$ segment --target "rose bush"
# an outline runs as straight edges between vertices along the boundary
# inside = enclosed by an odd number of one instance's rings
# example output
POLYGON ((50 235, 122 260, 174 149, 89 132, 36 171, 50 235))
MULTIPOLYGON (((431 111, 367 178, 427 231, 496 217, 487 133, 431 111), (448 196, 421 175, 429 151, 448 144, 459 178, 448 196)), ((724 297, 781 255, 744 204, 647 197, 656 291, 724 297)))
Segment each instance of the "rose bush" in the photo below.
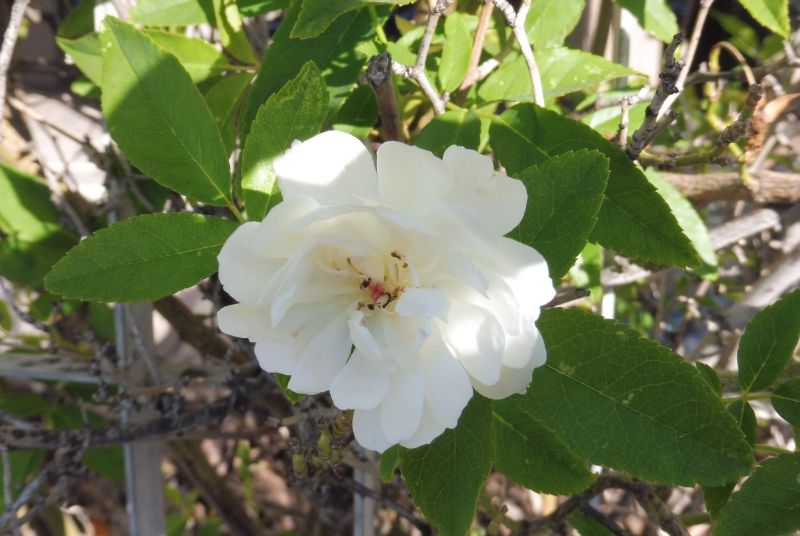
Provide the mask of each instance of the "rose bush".
POLYGON ((309 395, 329 390, 336 407, 354 410, 353 433, 362 446, 381 452, 395 443, 411 448, 430 442, 447 428, 453 428, 474 390, 494 400, 526 390, 534 368, 545 363, 546 348, 534 324, 542 305, 553 299, 554 290, 544 258, 534 249, 504 236, 519 224, 528 199, 523 183, 494 170, 491 158, 454 145, 440 159, 425 150, 395 142, 384 143, 377 152, 377 170, 369 151, 356 137, 330 130, 295 146, 273 163, 283 197, 262 222, 246 222, 228 239, 219 256, 219 277, 226 291, 239 302, 219 311, 219 325, 224 333, 253 340, 260 365, 267 371, 291 375, 290 390, 309 395))

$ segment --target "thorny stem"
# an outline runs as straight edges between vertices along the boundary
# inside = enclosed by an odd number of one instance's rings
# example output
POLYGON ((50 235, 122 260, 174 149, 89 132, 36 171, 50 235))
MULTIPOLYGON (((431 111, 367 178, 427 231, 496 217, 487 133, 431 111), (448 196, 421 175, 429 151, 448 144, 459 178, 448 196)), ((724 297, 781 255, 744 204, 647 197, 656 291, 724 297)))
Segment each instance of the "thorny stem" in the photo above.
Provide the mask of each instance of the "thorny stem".
MULTIPOLYGON (((7 28, 2 41, 2 45, 0 48, 0 121, 4 114, 7 86, 7 76, 18 35, 19 29, 24 19, 25 12, 30 0, 15 0, 12 7, 7 28)), ((0 134, 0 141, 2 141, 2 134, 0 134)))
POLYGON ((533 92, 533 97, 535 104, 543 107, 545 105, 541 78, 525 28, 525 23, 528 12, 531 6, 531 0, 522 0, 518 11, 515 11, 512 5, 506 0, 493 0, 495 7, 502 12, 505 17, 508 24, 512 29, 528 68, 530 78, 533 92))

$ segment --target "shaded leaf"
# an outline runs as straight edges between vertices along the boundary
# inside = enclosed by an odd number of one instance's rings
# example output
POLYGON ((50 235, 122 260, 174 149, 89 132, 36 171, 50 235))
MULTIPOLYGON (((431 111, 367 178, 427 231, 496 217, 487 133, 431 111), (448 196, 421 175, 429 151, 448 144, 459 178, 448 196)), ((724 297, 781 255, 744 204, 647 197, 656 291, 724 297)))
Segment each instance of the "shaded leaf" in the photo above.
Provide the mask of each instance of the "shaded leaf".
POLYGON ((166 296, 192 285, 216 271, 218 254, 224 242, 237 226, 235 222, 222 218, 185 213, 171 213, 137 216, 114 224, 97 232, 80 243, 55 265, 45 279, 45 285, 50 292, 66 297, 99 301, 146 301, 166 296))
POLYGON ((722 388, 721 381, 718 374, 716 372, 712 367, 699 361, 694 363, 703 378, 716 394, 720 396, 722 395, 722 388))
POLYGON ((91 32, 77 38, 71 39, 60 37, 56 37, 56 42, 60 49, 70 56, 80 70, 91 82, 97 86, 101 86, 102 70, 103 63, 100 37, 97 33, 91 32))
POLYGON ((361 139, 366 139, 372 129, 378 121, 378 108, 374 93, 370 87, 366 86, 362 86, 351 93, 344 102, 332 120, 333 128, 350 134, 361 139))
POLYGON ((235 139, 235 131, 238 113, 253 75, 246 73, 238 73, 225 76, 207 90, 204 96, 206 103, 210 110, 215 122, 220 129, 227 154, 232 151, 235 139))
POLYGON ((641 26, 649 33, 666 43, 671 42, 672 38, 679 30, 678 23, 675 15, 667 0, 613 0, 618 4, 634 15, 641 26))
POLYGON ((772 405, 779 415, 795 427, 800 427, 800 378, 793 378, 778 386, 773 392, 771 398, 772 405))
POLYGON ((399 445, 394 445, 381 454, 380 461, 380 472, 381 480, 385 483, 390 483, 393 479, 395 470, 399 463, 400 448, 399 445))
POLYGON ((441 158, 447 148, 453 144, 475 150, 479 148, 481 126, 479 117, 473 112, 465 110, 451 110, 435 117, 414 139, 414 145, 430 151, 441 158))
POLYGON ((292 39, 305 39, 317 37, 325 31, 338 17, 352 11, 369 5, 386 4, 396 6, 408 4, 415 0, 302 0, 302 8, 299 17, 292 27, 291 35, 292 39))

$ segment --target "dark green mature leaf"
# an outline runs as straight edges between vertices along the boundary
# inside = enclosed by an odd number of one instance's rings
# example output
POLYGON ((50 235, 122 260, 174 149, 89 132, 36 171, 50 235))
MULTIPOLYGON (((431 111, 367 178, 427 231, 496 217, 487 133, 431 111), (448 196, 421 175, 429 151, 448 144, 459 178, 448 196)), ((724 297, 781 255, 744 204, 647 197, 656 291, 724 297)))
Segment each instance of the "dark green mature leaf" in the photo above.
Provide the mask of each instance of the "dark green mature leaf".
POLYGON ((740 2, 748 11, 760 24, 784 37, 788 37, 791 31, 789 16, 789 4, 788 0, 740 0, 740 2))
POLYGON ((289 5, 289 0, 237 0, 237 5, 242 16, 249 17, 261 15, 267 13, 267 12, 285 8, 289 5))
POLYGON ((515 396, 499 401, 492 402, 496 448, 495 465, 497 469, 517 482, 533 490, 546 493, 565 495, 579 492, 589 486, 594 480, 594 475, 589 471, 586 461, 576 455, 556 436, 530 412, 520 397, 515 396))
POLYGON ((234 144, 237 113, 240 108, 248 86, 254 75, 247 73, 237 73, 222 77, 219 81, 208 89, 204 96, 207 105, 212 113, 215 122, 220 129, 227 153, 232 151, 234 144))
POLYGON ((532 4, 526 20, 526 32, 531 43, 536 50, 562 45, 565 39, 571 32, 577 24, 583 12, 585 4, 585 0, 571 0, 567 2, 560 0, 537 0, 532 4))
POLYGON ((223 140, 211 114, 201 95, 175 57, 164 51, 144 34, 118 19, 106 18, 106 30, 102 36, 105 43, 102 88, 102 106, 112 136, 135 165, 162 185, 206 203, 218 205, 232 204, 230 171, 223 140))
POLYGON ((388 483, 392 481, 394 477, 394 473, 399 463, 400 448, 399 445, 394 445, 381 454, 380 461, 380 473, 381 479, 384 483, 388 483))
POLYGON ((298 75, 272 96, 261 108, 255 118, 242 155, 242 187, 249 220, 262 220, 270 206, 275 204, 273 197, 277 192, 277 179, 272 164, 273 159, 287 150, 295 140, 304 140, 319 132, 326 118, 328 103, 328 95, 325 83, 316 65, 309 61, 302 68, 298 75))
POLYGON ((357 9, 370 5, 386 4, 393 5, 402 5, 410 3, 415 0, 302 0, 303 6, 298 19, 292 28, 291 35, 292 39, 305 39, 317 37, 321 34, 340 16, 357 9))
POLYGON ((720 378, 714 368, 704 363, 698 361, 694 363, 703 378, 716 394, 722 396, 722 387, 720 378))
POLYGON ((102 75, 102 46, 98 33, 92 32, 79 37, 72 39, 61 37, 56 37, 56 43, 62 51, 69 55, 84 75, 95 85, 100 86, 102 75))
POLYGON ((747 441, 752 446, 756 445, 757 433, 757 423, 754 411, 748 402, 743 400, 735 400, 728 405, 727 410, 733 416, 743 433, 747 441))
POLYGON ((442 90, 448 92, 455 91, 460 85, 463 80, 468 68, 471 50, 472 37, 468 28, 466 16, 460 13, 456 12, 446 16, 444 26, 445 38, 439 68, 439 82, 442 90))
POLYGON ((49 269, 77 240, 77 236, 63 227, 56 208, 50 199, 50 191, 41 179, 10 167, 0 165, 0 231, 5 235, 0 242, 0 274, 15 282, 32 286, 39 286, 42 279, 49 269))
POLYGON ((525 183, 528 193, 528 201, 523 219, 511 235, 519 241, 532 246, 546 258, 552 279, 557 282, 571 267, 586 243, 587 237, 595 225, 606 187, 609 173, 609 160, 597 150, 584 150, 563 153, 517 174, 517 178, 525 183))
POLYGON ((195 83, 202 81, 219 74, 226 70, 233 68, 223 53, 219 51, 211 44, 201 39, 193 38, 174 33, 151 30, 144 32, 160 47, 175 57, 185 69, 195 83))
POLYGON ((212 0, 138 0, 131 12, 130 17, 133 22, 149 26, 183 26, 206 23, 213 24, 214 20, 212 4, 212 0))
POLYGON ((123 451, 120 445, 105 447, 98 447, 87 449, 82 458, 82 462, 86 467, 100 475, 115 482, 124 482, 125 478, 125 464, 123 451))
POLYGON ((372 33, 372 24, 368 10, 363 8, 346 13, 335 20, 326 31, 314 38, 301 40, 290 38, 290 31, 297 19, 300 8, 300 0, 296 0, 291 5, 263 58, 261 68, 245 106, 242 116, 242 132, 246 134, 258 110, 267 99, 290 80, 295 77, 306 62, 313 61, 324 74, 333 105, 338 105, 352 90, 366 60, 355 51, 360 43, 368 41, 372 33))
MULTIPOLYGON (((556 97, 580 90, 593 87, 604 81, 630 76, 642 76, 638 72, 630 68, 611 62, 601 57, 577 50, 560 47, 535 51, 534 53, 541 75, 543 90, 545 97, 556 97)), ((480 98, 487 101, 510 100, 531 100, 532 88, 527 66, 523 57, 520 56, 504 64, 487 78, 477 91, 480 98)))
POLYGON ((668 484, 689 485, 696 483, 716 485, 734 480, 750 470, 753 460, 752 451, 739 428, 720 400, 709 388, 696 369, 666 348, 642 337, 638 332, 623 325, 579 310, 577 309, 545 309, 537 323, 546 343, 549 358, 545 365, 535 370, 532 384, 520 401, 577 454, 590 460, 643 478, 668 484))
POLYGON ((400 449, 400 465, 402 473, 415 504, 419 507, 431 523, 435 525, 443 536, 463 536, 469 528, 475 513, 479 493, 485 479, 491 469, 494 456, 494 444, 492 430, 492 413, 489 401, 475 394, 463 412, 455 429, 447 430, 430 444, 412 450, 400 449))
POLYGON ((635 16, 639 23, 645 30, 665 43, 669 43, 673 37, 679 30, 677 19, 667 0, 613 0, 618 4, 635 16))
POLYGON ((217 270, 217 255, 225 241, 237 226, 235 222, 222 218, 185 213, 140 215, 120 222, 97 232, 80 243, 55 265, 45 279, 46 288, 51 292, 66 297, 86 300, 131 302, 152 300, 168 295, 190 286, 217 270))
POLYGON ((779 385, 772 393, 771 400, 773 406, 780 416, 795 427, 800 427, 800 378, 793 378, 779 385))
POLYGON ((648 179, 656 188, 659 194, 664 198, 676 219, 702 260, 703 266, 698 270, 702 274, 708 276, 716 274, 717 266, 717 258, 705 223, 689 201, 676 188, 653 169, 648 169, 645 174, 648 179))
POLYGON ((775 536, 788 533, 800 528, 800 454, 792 454, 769 459, 763 462, 743 484, 740 490, 734 493, 719 515, 714 532, 714 536, 775 536))
POLYGON ((678 266, 695 265, 699 262, 698 256, 666 204, 643 174, 618 147, 588 127, 531 104, 521 104, 507 110, 492 123, 490 131, 491 144, 501 162, 512 176, 533 165, 539 164, 551 157, 571 150, 584 149, 597 149, 610 159, 610 173, 597 223, 590 236, 591 240, 641 260, 678 266))
POLYGON ((435 117, 417 136, 414 141, 414 145, 430 151, 439 157, 443 155, 446 149, 452 145, 457 145, 471 149, 477 150, 480 143, 480 132, 481 126, 479 117, 473 111, 461 110, 451 110, 435 117))
POLYGON ((758 312, 747 326, 740 342, 737 357, 740 384, 744 392, 766 388, 776 380, 789 360, 800 336, 800 288, 780 300, 758 312))
POLYGON ((711 519, 715 520, 723 507, 727 502, 731 495, 735 486, 735 483, 731 483, 719 486, 708 486, 702 487, 705 505, 711 519))

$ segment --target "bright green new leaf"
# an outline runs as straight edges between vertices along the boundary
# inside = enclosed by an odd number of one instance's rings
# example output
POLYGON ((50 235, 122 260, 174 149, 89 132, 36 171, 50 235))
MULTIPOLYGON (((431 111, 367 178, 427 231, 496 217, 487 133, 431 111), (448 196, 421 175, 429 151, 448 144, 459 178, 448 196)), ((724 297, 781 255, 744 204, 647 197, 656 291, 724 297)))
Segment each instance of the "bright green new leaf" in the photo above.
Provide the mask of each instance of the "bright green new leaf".
POLYGON ((292 27, 291 38, 296 39, 305 39, 317 37, 321 34, 340 16, 357 9, 372 5, 384 4, 393 5, 402 5, 410 3, 415 0, 302 0, 302 8, 299 17, 292 27))
POLYGON ((381 454, 380 461, 380 473, 381 479, 384 483, 388 483, 392 481, 394 477, 394 473, 399 463, 400 449, 399 445, 394 445, 381 454))
POLYGON ((133 164, 164 186, 208 204, 232 206, 230 169, 221 135, 202 96, 176 58, 162 49, 143 33, 116 18, 107 18, 105 22, 107 30, 102 35, 104 42, 102 91, 102 106, 111 134, 133 164))
POLYGON ((739 491, 733 494, 719 515, 713 534, 717 536, 776 536, 790 533, 800 528, 800 454, 791 454, 769 459, 763 462, 743 484, 739 491))
POLYGON ((220 41, 224 49, 235 58, 243 62, 250 64, 258 64, 258 59, 251 45, 244 29, 244 25, 235 0, 212 0, 216 24, 220 37, 220 41))
POLYGON ((222 52, 218 51, 213 45, 201 39, 187 37, 181 34, 151 30, 144 32, 160 47, 177 59, 195 83, 205 80, 233 67, 222 52))
POLYGON ((594 480, 594 476, 589 470, 586 461, 577 456, 526 407, 520 397, 515 396, 502 400, 493 402, 495 441, 495 465, 497 469, 518 483, 532 490, 553 494, 566 495, 579 492, 589 486, 594 480))
POLYGON ((456 145, 475 150, 479 147, 481 126, 479 117, 473 112, 465 110, 451 110, 435 117, 414 139, 414 145, 430 151, 439 157, 443 155, 446 149, 452 145, 456 145))
POLYGON ((771 398, 772 405, 779 415, 795 427, 800 427, 800 378, 793 378, 778 386, 773 392, 771 398))
POLYGON ((520 404, 533 414, 576 453, 592 462, 627 472, 636 476, 666 484, 691 485, 695 483, 717 485, 729 482, 748 472, 753 464, 753 453, 737 424, 694 367, 668 349, 642 337, 638 332, 617 322, 575 309, 544 309, 537 323, 547 346, 547 363, 534 371, 533 380, 526 394, 520 396, 520 404))
POLYGON ((702 260, 703 265, 698 271, 702 274, 708 276, 716 274, 717 266, 717 258, 705 223, 689 201, 676 188, 653 169, 649 169, 644 173, 648 179, 656 188, 659 194, 664 198, 676 219, 702 260))
POLYGON ((223 218, 186 213, 168 213, 137 216, 114 224, 97 232, 80 243, 55 265, 45 279, 45 286, 50 292, 69 298, 107 302, 111 301, 128 302, 153 300, 189 287, 216 271, 218 265, 216 257, 225 241, 238 224, 223 218))
POLYGON ((597 215, 603 200, 603 194, 606 189, 609 171, 609 160, 597 150, 584 150, 563 153, 518 173, 516 177, 524 183, 528 192, 528 200, 524 216, 518 227, 509 234, 514 238, 533 247, 546 258, 552 280, 559 281, 575 262, 597 220, 597 215))
POLYGON ((596 149, 610 159, 610 175, 596 224, 589 239, 632 257, 646 261, 678 266, 692 266, 700 262, 697 254, 665 202, 635 164, 614 144, 586 126, 531 104, 521 104, 507 110, 493 121, 490 131, 491 143, 499 159, 512 177, 530 166, 540 164, 551 157, 571 150, 596 149))
POLYGON ((788 0, 740 0, 740 2, 757 21, 767 28, 779 34, 785 38, 789 36, 791 30, 789 18, 789 4, 788 0))
POLYGON ((214 23, 212 0, 138 0, 131 12, 130 17, 132 22, 148 26, 185 26, 193 24, 214 23))
POLYGON ((290 31, 298 17, 301 2, 297 1, 291 5, 265 53, 260 70, 243 110, 241 121, 242 134, 246 134, 257 112, 270 96, 296 76, 306 62, 313 61, 325 77, 332 106, 337 106, 350 94, 366 60, 355 52, 360 44, 369 40, 373 30, 370 16, 367 8, 351 11, 339 17, 319 36, 309 39, 295 39, 290 37, 290 31))
POLYGON ((463 80, 468 68, 471 50, 472 37, 468 28, 466 16, 460 13, 456 12, 446 16, 444 26, 445 39, 439 66, 439 81, 442 91, 453 92, 458 88, 463 80))
POLYGON ((763 389, 767 387, 775 381, 790 359, 800 337, 800 288, 780 300, 758 312, 747 326, 740 342, 737 356, 739 381, 744 392, 763 389))
POLYGON ((479 492, 491 468, 494 457, 494 444, 492 430, 492 411, 489 401, 475 394, 463 412, 455 429, 447 430, 431 443, 412 450, 400 449, 400 467, 405 481, 415 503, 443 536, 462 536, 467 533, 475 513, 479 492))
POLYGON ((235 139, 235 130, 237 115, 246 94, 247 89, 253 75, 246 73, 237 73, 222 77, 219 81, 208 89, 204 96, 206 103, 212 114, 215 122, 220 129, 227 153, 232 151, 235 139))
POLYGON ((261 220, 276 200, 277 187, 276 176, 272 166, 273 159, 287 150, 295 140, 304 140, 319 132, 326 118, 328 106, 328 95, 325 83, 316 65, 309 61, 302 68, 298 75, 272 96, 259 110, 253 123, 242 154, 242 188, 249 220, 261 220))
POLYGON ((645 30, 665 43, 669 43, 679 30, 678 23, 674 13, 667 0, 613 0, 618 4, 634 15, 638 22, 645 30))
POLYGON ((69 39, 61 37, 56 37, 56 43, 62 51, 69 55, 84 75, 93 83, 99 87, 101 83, 103 59, 102 61, 102 48, 100 39, 98 33, 92 32, 73 39, 69 39))
POLYGON ((585 0, 536 0, 532 4, 526 20, 526 32, 531 43, 536 50, 562 45, 565 39, 572 31, 579 21, 585 5, 585 0))
MULTIPOLYGON (((556 97, 580 90, 594 87, 602 82, 628 76, 643 76, 639 72, 586 52, 562 47, 538 50, 534 53, 540 72, 544 95, 548 97, 556 97)), ((485 82, 479 87, 478 94, 480 98, 486 101, 513 100, 532 100, 532 88, 526 62, 521 55, 504 64, 489 76, 485 82)))

